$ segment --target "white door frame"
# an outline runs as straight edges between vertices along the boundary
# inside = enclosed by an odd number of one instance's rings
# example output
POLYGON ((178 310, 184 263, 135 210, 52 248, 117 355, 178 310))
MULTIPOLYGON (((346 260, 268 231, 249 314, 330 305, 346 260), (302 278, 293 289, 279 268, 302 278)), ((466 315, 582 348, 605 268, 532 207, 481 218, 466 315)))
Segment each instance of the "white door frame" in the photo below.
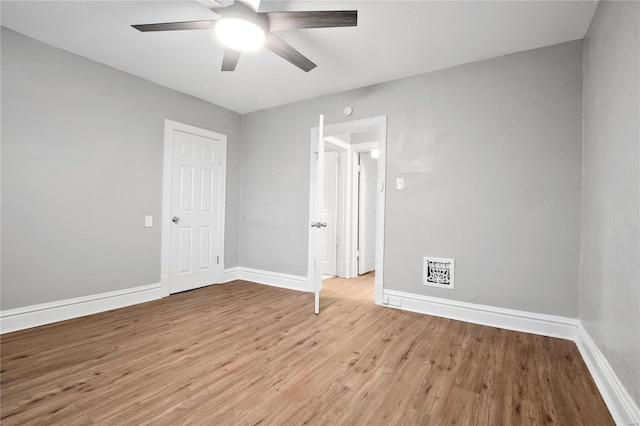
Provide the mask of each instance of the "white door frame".
MULTIPOLYGON (((374 149, 380 150, 378 141, 374 142, 368 142, 356 144, 352 144, 351 147, 353 153, 352 157, 353 165, 353 182, 352 195, 353 211, 352 222, 353 220, 352 234, 350 237, 355 243, 359 245, 359 234, 360 216, 359 203, 361 194, 358 177, 359 170, 359 154, 363 152, 370 152, 374 149)), ((354 250, 353 269, 353 276, 357 276, 360 274, 359 265, 360 267, 361 252, 356 249, 354 250)), ((378 194, 380 194, 380 187, 378 183, 378 194)), ((376 247, 377 245, 377 236, 376 238, 376 247)), ((377 171, 379 173, 379 166, 377 171)))
MULTIPOLYGON (((377 175, 377 185, 378 191, 376 213, 376 251, 375 304, 382 304, 384 281, 384 236, 386 188, 385 184, 386 174, 386 139, 387 115, 324 126, 324 137, 377 129, 378 134, 378 145, 379 153, 377 175)), ((310 173, 310 200, 314 200, 317 196, 316 191, 316 177, 314 173, 310 173)), ((313 270, 314 261, 310 238, 308 252, 308 271, 313 270)), ((313 147, 319 136, 319 129, 316 127, 311 129, 311 146, 313 147)), ((314 220, 314 212, 310 210, 310 222, 314 220)), ((352 246, 352 259, 355 255, 355 251, 352 246)), ((313 282, 309 281, 309 288, 312 288, 313 282)))
POLYGON ((226 180, 226 135, 171 120, 165 118, 163 156, 162 197, 161 232, 161 277, 162 297, 168 296, 171 290, 170 273, 171 260, 170 255, 171 196, 172 146, 173 139, 172 135, 175 130, 212 139, 222 140, 223 144, 221 178, 220 211, 218 224, 219 230, 218 253, 220 253, 220 260, 217 266, 216 282, 221 283, 224 279, 224 242, 225 220, 226 180))
POLYGON ((325 137, 325 152, 327 147, 338 153, 340 163, 339 170, 338 195, 339 197, 337 217, 339 243, 337 249, 337 259, 336 268, 337 276, 341 277, 350 278, 354 276, 352 270, 352 249, 351 228, 352 224, 351 215, 352 205, 351 201, 352 185, 352 151, 347 143, 332 137, 325 137))

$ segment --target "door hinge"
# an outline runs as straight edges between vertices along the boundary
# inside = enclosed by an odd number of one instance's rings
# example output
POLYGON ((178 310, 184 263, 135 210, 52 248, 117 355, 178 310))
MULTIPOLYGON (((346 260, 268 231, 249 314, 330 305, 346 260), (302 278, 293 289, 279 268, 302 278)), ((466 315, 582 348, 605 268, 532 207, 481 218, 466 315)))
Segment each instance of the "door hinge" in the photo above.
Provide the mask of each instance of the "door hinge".
POLYGON ((217 256, 217 264, 221 263, 220 262, 220 256, 217 256))

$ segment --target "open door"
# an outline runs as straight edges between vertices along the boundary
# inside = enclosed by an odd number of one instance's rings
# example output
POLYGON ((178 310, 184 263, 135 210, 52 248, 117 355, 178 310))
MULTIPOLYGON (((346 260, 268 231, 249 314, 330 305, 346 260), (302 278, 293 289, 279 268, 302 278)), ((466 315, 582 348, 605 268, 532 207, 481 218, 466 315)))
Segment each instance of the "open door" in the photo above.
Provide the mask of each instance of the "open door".
POLYGON ((315 197, 310 197, 310 224, 309 235, 310 247, 309 254, 310 258, 308 276, 314 295, 314 310, 315 314, 319 314, 320 310, 319 296, 322 288, 322 267, 318 260, 319 256, 322 232, 326 227, 326 223, 322 222, 322 206, 324 171, 324 115, 319 116, 318 138, 312 138, 311 145, 311 184, 316 186, 310 189, 313 194, 315 190, 315 197))
MULTIPOLYGON (((376 174, 376 196, 370 198, 376 202, 375 237, 375 250, 371 249, 375 266, 375 304, 382 304, 384 287, 383 280, 384 239, 386 154, 386 130, 387 116, 382 116, 329 125, 325 127, 322 115, 319 127, 310 129, 310 150, 309 235, 307 279, 309 290, 314 292, 316 313, 319 313, 319 293, 322 288, 322 272, 319 260, 320 238, 324 230, 321 216, 324 176, 324 165, 325 137, 365 132, 375 129, 377 136, 375 146, 366 143, 344 144, 347 151, 354 153, 371 150, 378 147, 379 153, 376 174)), ((357 203, 350 208, 351 202, 346 205, 345 233, 347 240, 343 250, 347 276, 357 276, 357 203)), ((357 193, 357 189, 353 187, 355 178, 352 171, 359 165, 353 164, 352 155, 347 164, 347 186, 357 193)))

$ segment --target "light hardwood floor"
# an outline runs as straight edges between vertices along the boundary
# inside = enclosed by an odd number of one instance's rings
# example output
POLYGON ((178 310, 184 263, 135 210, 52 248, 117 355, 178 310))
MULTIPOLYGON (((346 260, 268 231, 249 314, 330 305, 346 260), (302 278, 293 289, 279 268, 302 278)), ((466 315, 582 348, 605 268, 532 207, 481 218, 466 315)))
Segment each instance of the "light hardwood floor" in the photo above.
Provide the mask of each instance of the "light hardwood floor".
POLYGON ((530 424, 595 425, 614 424, 573 342, 477 325, 374 306, 372 274, 353 280, 327 279, 321 297, 323 312, 313 316, 313 295, 239 281, 178 294, 157 301, 5 335, 1 339, 1 425, 51 424, 70 425, 175 425, 186 424, 221 425, 445 425, 526 425, 530 424))

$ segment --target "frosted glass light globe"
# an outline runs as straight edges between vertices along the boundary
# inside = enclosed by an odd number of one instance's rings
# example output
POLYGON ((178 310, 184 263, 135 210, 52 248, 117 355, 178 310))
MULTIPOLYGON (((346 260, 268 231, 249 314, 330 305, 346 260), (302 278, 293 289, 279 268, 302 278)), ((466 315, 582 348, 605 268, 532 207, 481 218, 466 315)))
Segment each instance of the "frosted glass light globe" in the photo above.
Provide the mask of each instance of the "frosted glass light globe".
POLYGON ((251 51, 256 50, 264 45, 265 35, 264 30, 252 22, 243 19, 231 18, 224 18, 216 22, 215 31, 218 38, 226 47, 240 51, 251 51))

